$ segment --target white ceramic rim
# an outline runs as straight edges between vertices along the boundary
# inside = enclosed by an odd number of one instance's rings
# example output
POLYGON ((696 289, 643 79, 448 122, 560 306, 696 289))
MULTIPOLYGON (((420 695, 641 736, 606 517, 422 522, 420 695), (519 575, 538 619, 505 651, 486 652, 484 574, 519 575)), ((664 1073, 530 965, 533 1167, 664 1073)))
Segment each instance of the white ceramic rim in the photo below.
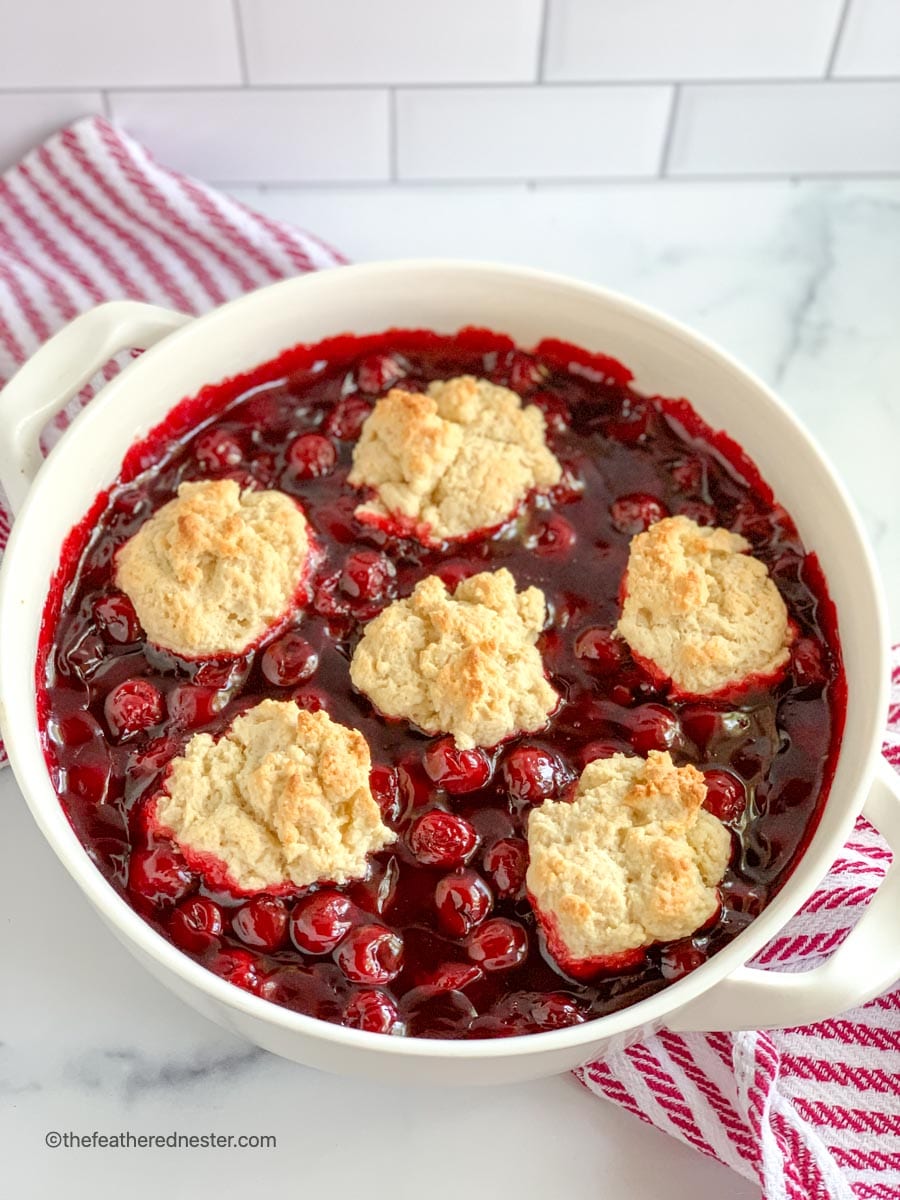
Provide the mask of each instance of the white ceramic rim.
MULTIPOLYGON (((749 961, 811 895, 844 844, 865 799, 865 786, 828 839, 820 842, 820 825, 781 891, 747 929, 695 971, 648 998, 606 1016, 560 1030, 496 1039, 463 1041, 388 1037, 340 1026, 282 1008, 231 985, 187 956, 145 922, 108 884, 68 824, 57 833, 43 816, 45 804, 61 810, 39 750, 41 785, 30 783, 37 764, 33 744, 24 753, 15 735, 7 740, 7 751, 17 779, 30 782, 23 790, 36 820, 60 860, 91 901, 138 948, 181 979, 226 1006, 283 1029, 348 1047, 430 1059, 484 1059, 514 1057, 592 1044, 647 1025, 657 1024, 749 961), (812 852, 820 869, 803 882, 812 852)), ((313 276, 288 279, 246 295, 189 322, 126 367, 73 422, 61 440, 68 443, 102 425, 104 406, 116 402, 118 392, 139 372, 146 372, 158 353, 171 353, 188 342, 195 329, 215 323, 223 310, 251 314, 261 295, 297 287, 301 279, 373 275, 435 270, 447 272, 488 271, 507 278, 510 283, 535 281, 582 293, 625 311, 651 327, 676 336, 721 366, 743 376, 763 401, 778 410, 828 475, 845 508, 869 572, 877 616, 877 636, 885 656, 890 648, 886 606, 874 558, 855 506, 815 439, 767 385, 730 355, 682 323, 617 292, 548 272, 487 262, 451 260, 401 260, 336 268, 313 276)), ((15 561, 29 513, 45 499, 57 452, 55 448, 36 476, 13 525, 0 579, 15 561)), ((872 780, 878 758, 889 693, 887 672, 877 682, 879 723, 874 723, 858 774, 861 780, 872 780)), ((6 626, 7 589, 0 587, 0 626, 6 626)), ((3 659, 0 655, 0 696, 8 694, 3 659)), ((4 729, 10 728, 3 712, 4 729)))

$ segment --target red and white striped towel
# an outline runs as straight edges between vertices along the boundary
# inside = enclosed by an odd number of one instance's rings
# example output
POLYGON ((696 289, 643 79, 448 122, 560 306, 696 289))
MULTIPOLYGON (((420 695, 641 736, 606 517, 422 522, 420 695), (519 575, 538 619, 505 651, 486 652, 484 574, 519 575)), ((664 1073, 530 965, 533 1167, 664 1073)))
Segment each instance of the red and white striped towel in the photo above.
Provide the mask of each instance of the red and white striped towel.
MULTIPOLYGON (((102 118, 89 118, 57 133, 0 178, 0 385, 52 334, 79 313, 103 301, 124 298, 148 301, 197 315, 253 288, 287 277, 345 262, 343 257, 316 238, 256 212, 225 195, 156 163, 142 146, 102 118)), ((126 351, 101 374, 107 380, 131 358, 126 351)), ((8 534, 6 516, 0 514, 0 550, 8 534)), ((74 407, 90 398, 91 388, 85 388, 74 407)), ((55 424, 58 432, 69 422, 66 414, 55 424)))
MULTIPOLYGON (((256 213, 197 182, 156 164, 141 146, 102 119, 87 119, 53 137, 0 179, 0 383, 49 336, 78 313, 105 299, 134 298, 199 313, 247 290, 290 275, 339 264, 342 257, 316 239, 256 213)), ((811 1027, 765 1033, 659 1036, 578 1074, 587 1087, 761 1184, 767 1200, 894 1200, 900 1199, 900 993, 899 989, 858 1010, 811 1027)), ((891 857, 885 844, 863 819, 839 862, 800 915, 760 954, 757 965, 791 969, 812 965, 842 940, 881 880, 891 857)), ((900 660, 898 656, 886 756, 900 770, 900 660)), ((0 504, 0 551, 8 534, 8 516, 0 504)), ((109 379, 130 356, 125 354, 102 373, 109 379)), ((86 388, 74 406, 91 397, 86 388)))

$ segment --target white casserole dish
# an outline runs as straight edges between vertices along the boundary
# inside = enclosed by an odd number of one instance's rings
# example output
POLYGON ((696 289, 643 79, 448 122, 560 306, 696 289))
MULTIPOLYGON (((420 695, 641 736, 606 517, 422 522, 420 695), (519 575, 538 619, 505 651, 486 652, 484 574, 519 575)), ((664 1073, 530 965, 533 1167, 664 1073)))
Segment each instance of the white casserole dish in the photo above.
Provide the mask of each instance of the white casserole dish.
POLYGON ((0 477, 17 517, 0 574, 0 723, 14 773, 36 821, 56 854, 112 930, 153 975, 204 1015, 270 1051, 315 1067, 396 1083, 507 1083, 566 1070, 640 1039, 656 1028, 718 1030, 794 1025, 826 1017, 875 996, 900 976, 900 863, 896 863, 853 933, 825 965, 803 974, 764 973, 744 966, 799 908, 826 874, 862 809, 896 849, 900 849, 900 785, 879 755, 887 705, 889 647, 884 605, 871 554, 848 496, 809 435, 765 385, 704 339, 654 311, 600 288, 531 270, 474 263, 405 261, 342 268, 276 283, 197 319, 133 302, 108 303, 80 317, 44 346, 0 394, 0 477), (815 835, 793 873, 769 907, 738 937, 694 973, 630 1008, 572 1028, 494 1041, 437 1041, 385 1037, 321 1022, 255 998, 204 969, 155 932, 108 885, 74 835, 51 786, 38 729, 35 699, 35 661, 43 606, 64 539, 117 474, 128 447, 202 386, 250 369, 292 345, 346 332, 362 334, 397 326, 450 331, 472 323, 507 333, 525 347, 549 336, 620 358, 635 374, 635 387, 643 392, 687 396, 705 421, 727 432, 747 451, 794 518, 807 548, 818 553, 837 610, 849 695, 843 743, 829 798, 815 835), (39 430, 114 353, 132 346, 147 350, 101 390, 43 463, 38 446, 39 430))

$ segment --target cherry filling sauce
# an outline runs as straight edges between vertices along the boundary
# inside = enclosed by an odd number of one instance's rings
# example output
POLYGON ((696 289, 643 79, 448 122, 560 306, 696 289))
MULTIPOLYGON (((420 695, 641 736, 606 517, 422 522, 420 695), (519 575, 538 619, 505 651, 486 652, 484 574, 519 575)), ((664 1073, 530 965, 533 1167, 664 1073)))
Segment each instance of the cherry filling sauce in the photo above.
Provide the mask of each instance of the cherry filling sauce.
POLYGON ((737 446, 702 423, 686 402, 644 397, 629 387, 630 373, 615 361, 551 340, 526 355, 502 335, 469 329, 452 336, 404 330, 295 348, 254 372, 206 389, 129 452, 118 480, 70 536, 46 609, 38 666, 39 704, 49 770, 73 827, 104 877, 164 936, 223 978, 285 1007, 352 1027, 409 1036, 476 1038, 548 1030, 598 1017, 647 997, 705 961, 753 920, 784 881, 810 837, 828 791, 843 724, 845 696, 835 617, 815 556, 806 554, 791 520, 737 446), (716 919, 690 939, 652 947, 640 965, 582 982, 564 975, 547 953, 525 894, 527 816, 533 806, 565 793, 586 763, 599 756, 664 749, 708 773, 708 806, 733 829, 734 850, 716 919), (239 712, 264 698, 291 699, 362 731, 372 751, 372 790, 399 839, 375 858, 364 881, 238 899, 190 869, 176 845, 154 834, 150 809, 169 762, 200 729, 219 734, 239 712), (438 573, 451 588, 471 573, 503 567, 545 593, 549 612, 539 648, 562 703, 544 730, 489 750, 457 751, 452 742, 379 717, 349 682, 349 659, 366 621, 429 574, 438 573), (146 643, 132 606, 113 584, 114 551, 187 479, 233 477, 246 487, 281 489, 301 502, 323 554, 310 583, 311 602, 283 628, 241 659, 186 661, 146 643), (492 379, 541 407, 564 478, 549 496, 534 496, 500 529, 462 543, 427 549, 401 531, 366 527, 353 517, 359 497, 346 483, 355 439, 377 396, 398 383, 410 391, 464 372, 492 379), (669 512, 741 532, 772 573, 798 629, 789 671, 777 685, 726 701, 672 701, 612 637, 630 537, 669 512))

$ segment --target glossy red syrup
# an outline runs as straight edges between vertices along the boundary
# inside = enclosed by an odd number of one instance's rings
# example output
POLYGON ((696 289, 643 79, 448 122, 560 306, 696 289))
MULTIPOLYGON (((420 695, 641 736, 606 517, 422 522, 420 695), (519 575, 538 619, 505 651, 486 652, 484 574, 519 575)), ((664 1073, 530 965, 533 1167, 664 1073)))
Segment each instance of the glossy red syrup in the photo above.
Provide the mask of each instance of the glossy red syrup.
POLYGON ((526 355, 502 335, 471 329, 450 337, 406 330, 297 348, 249 374, 206 389, 129 452, 118 480, 70 537, 47 606, 37 672, 48 765, 66 813, 97 867, 159 932, 220 976, 274 1002, 336 1023, 398 1035, 456 1038, 507 1036, 583 1022, 643 999, 701 963, 739 933, 777 892, 811 835, 830 783, 844 718, 845 690, 834 614, 819 567, 750 461, 728 438, 705 427, 686 402, 644 397, 630 388, 630 372, 612 360, 548 340, 526 355), (527 815, 534 805, 564 793, 586 763, 601 755, 655 748, 711 772, 710 803, 733 829, 735 847, 717 920, 695 935, 585 981, 566 976, 548 954, 525 893, 527 815), (366 881, 241 899, 207 881, 152 824, 152 804, 170 760, 198 729, 220 734, 237 713, 265 697, 294 699, 361 730, 372 748, 372 788, 399 840, 375 858, 366 881), (564 701, 546 729, 489 751, 458 753, 449 742, 380 718, 350 684, 348 662, 366 620, 429 573, 439 573, 451 587, 469 574, 502 566, 545 592, 550 612, 541 644, 545 665, 564 701), (133 612, 111 583, 114 552, 186 479, 231 476, 247 486, 280 488, 301 502, 324 554, 311 581, 312 603, 244 659, 187 662, 145 643, 133 612), (359 497, 346 483, 354 441, 378 394, 397 383, 412 391, 465 372, 511 386, 542 409, 565 479, 549 496, 532 497, 506 525, 484 538, 428 549, 406 536, 360 524, 352 514, 359 497), (799 632, 791 667, 782 680, 729 701, 676 701, 611 638, 630 536, 647 519, 680 512, 742 532, 771 571, 799 632))

